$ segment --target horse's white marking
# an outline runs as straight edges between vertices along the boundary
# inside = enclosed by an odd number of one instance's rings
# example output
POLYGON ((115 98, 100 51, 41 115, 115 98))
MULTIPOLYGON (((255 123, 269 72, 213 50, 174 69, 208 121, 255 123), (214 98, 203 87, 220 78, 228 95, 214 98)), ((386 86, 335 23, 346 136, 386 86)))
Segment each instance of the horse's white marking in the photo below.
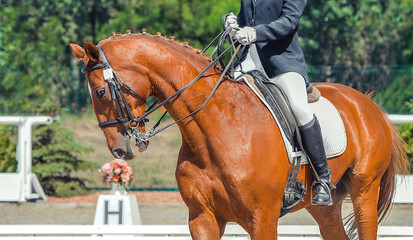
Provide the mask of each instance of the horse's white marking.
POLYGON ((92 93, 89 81, 87 84, 90 97, 91 97, 92 104, 93 104, 93 100, 92 93))

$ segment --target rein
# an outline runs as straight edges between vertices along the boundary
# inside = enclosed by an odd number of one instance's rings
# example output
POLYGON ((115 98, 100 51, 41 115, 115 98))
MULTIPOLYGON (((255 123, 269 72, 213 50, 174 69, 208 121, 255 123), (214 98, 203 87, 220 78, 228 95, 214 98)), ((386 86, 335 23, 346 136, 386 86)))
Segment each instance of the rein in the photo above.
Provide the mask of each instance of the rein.
MULTIPOLYGON (((121 123, 124 130, 124 135, 130 138, 135 138, 137 145, 141 145, 138 143, 148 143, 150 138, 163 131, 169 127, 187 118, 192 116, 201 110, 210 100, 222 82, 241 46, 241 44, 237 47, 228 64, 223 71, 215 86, 208 97, 200 107, 196 110, 184 117, 156 131, 156 129, 167 112, 164 113, 151 130, 147 133, 139 131, 138 127, 140 122, 148 122, 147 116, 160 108, 178 96, 203 77, 203 75, 222 58, 234 45, 233 44, 220 53, 219 56, 213 60, 210 64, 190 82, 180 90, 159 104, 156 102, 146 110, 144 114, 135 118, 133 116, 122 89, 122 85, 124 87, 138 97, 146 104, 146 99, 125 83, 110 65, 103 51, 100 46, 97 46, 102 62, 90 67, 86 67, 82 69, 82 73, 104 68, 103 73, 105 81, 107 81, 110 89, 111 95, 115 103, 119 117, 118 119, 111 120, 97 124, 100 128, 121 123), (136 122, 136 126, 131 125, 136 122)), ((219 37, 222 44, 224 38, 226 38, 231 30, 229 27, 226 31, 220 33, 208 46, 203 52, 219 37)))

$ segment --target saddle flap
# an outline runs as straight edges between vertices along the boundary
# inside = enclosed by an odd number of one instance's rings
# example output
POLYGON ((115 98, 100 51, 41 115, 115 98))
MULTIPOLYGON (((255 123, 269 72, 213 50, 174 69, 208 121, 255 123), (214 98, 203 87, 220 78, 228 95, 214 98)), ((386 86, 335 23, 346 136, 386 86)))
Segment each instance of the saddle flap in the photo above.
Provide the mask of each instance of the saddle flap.
POLYGON ((254 78, 254 82, 255 86, 259 89, 262 95, 278 119, 282 129, 284 130, 285 136, 292 145, 295 145, 295 140, 294 142, 296 131, 296 122, 295 117, 292 112, 290 106, 284 93, 280 87, 264 78, 259 71, 251 71, 250 74, 254 78))

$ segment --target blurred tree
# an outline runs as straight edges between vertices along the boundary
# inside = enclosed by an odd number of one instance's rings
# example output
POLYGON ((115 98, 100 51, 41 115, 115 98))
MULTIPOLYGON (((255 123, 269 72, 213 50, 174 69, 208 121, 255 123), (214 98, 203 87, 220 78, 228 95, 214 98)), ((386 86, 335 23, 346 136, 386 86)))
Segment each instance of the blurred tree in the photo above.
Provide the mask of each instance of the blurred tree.
MULTIPOLYGON (((55 103, 63 105, 67 111, 76 112, 90 103, 84 77, 79 71, 79 66, 68 47, 69 42, 81 43, 85 41, 97 42, 110 36, 112 32, 124 33, 128 29, 137 32, 146 27, 148 33, 156 34, 158 31, 165 35, 175 35, 177 40, 186 41, 198 48, 202 48, 214 38, 221 30, 221 15, 230 12, 239 13, 240 0, 221 1, 217 0, 206 1, 196 0, 89 0, 85 1, 71 0, 59 1, 47 0, 43 1, 33 0, 22 1, 2 0, 0 11, 0 73, 4 76, 0 81, 0 112, 31 112, 33 106, 41 106, 47 97, 55 103), (71 107, 74 102, 77 108, 71 107)), ((309 2, 302 18, 300 27, 301 41, 309 66, 326 66, 315 70, 319 74, 312 74, 315 81, 340 82, 362 91, 377 90, 379 86, 386 87, 391 77, 388 68, 394 64, 412 65, 413 51, 412 37, 413 31, 412 0, 360 0, 331 0, 325 1, 316 0, 309 2), (376 75, 370 75, 372 71, 377 71, 376 75), (370 66, 380 66, 374 70, 370 66), (331 68, 338 66, 341 70, 331 68)))
POLYGON ((0 38, 0 73, 3 77, 0 81, 0 111, 11 113, 31 113, 35 112, 33 108, 41 107, 46 99, 50 99, 57 105, 61 105, 61 99, 66 98, 68 103, 77 102, 78 108, 88 106, 87 88, 83 76, 81 78, 77 65, 71 64, 71 55, 68 44, 79 39, 87 41, 96 41, 96 29, 101 26, 97 23, 103 23, 110 20, 108 7, 112 1, 106 0, 97 0, 84 2, 75 0, 56 1, 52 0, 39 1, 35 0, 19 1, 4 0, 0 4, 1 19, 0 38), (70 66, 76 69, 76 75, 71 71, 70 66))
POLYGON ((32 171, 37 175, 42 186, 46 194, 53 196, 67 197, 70 196, 84 194, 88 193, 85 184, 87 180, 74 177, 70 174, 74 171, 96 169, 100 168, 97 164, 89 161, 81 160, 81 156, 85 153, 91 151, 92 149, 75 140, 71 132, 63 126, 61 122, 53 122, 53 124, 36 127, 33 134, 36 138, 33 142, 33 150, 32 155, 33 159, 32 166, 32 171))
POLYGON ((221 18, 224 14, 232 11, 236 13, 239 9, 239 0, 224 1, 216 0, 207 1, 195 0, 160 0, 150 1, 137 0, 133 1, 125 1, 114 5, 115 10, 113 19, 109 22, 103 25, 98 35, 98 39, 103 39, 108 37, 108 33, 115 32, 124 33, 128 28, 134 32, 140 32, 144 27, 148 33, 157 34, 158 31, 164 35, 173 36, 182 41, 189 41, 191 45, 201 48, 211 41, 222 29, 221 18))
POLYGON ((16 144, 15 142, 11 140, 12 132, 12 126, 10 126, 0 125, 0 172, 15 172, 17 168, 16 155, 16 144))
MULTIPOLYGON (((412 12, 412 8, 407 8, 401 4, 403 0, 383 0, 379 1, 371 0, 336 0, 324 1, 316 0, 308 3, 305 14, 302 19, 301 29, 302 43, 306 53, 306 59, 310 65, 345 66, 358 67, 360 70, 359 78, 355 79, 340 80, 344 81, 343 83, 354 87, 362 91, 377 89, 377 85, 385 84, 384 80, 388 79, 383 70, 384 76, 373 79, 366 79, 367 71, 363 71, 368 67, 375 66, 390 66, 398 63, 394 57, 395 46, 402 38, 401 34, 402 30, 406 28, 406 21, 412 12)), ((328 68, 320 79, 315 79, 318 81, 340 82, 337 75, 331 75, 328 68)))
POLYGON ((397 69, 391 76, 392 81, 386 84, 386 87, 379 88, 373 99, 389 113, 402 114, 409 114, 412 112, 407 103, 413 99, 413 83, 412 79, 413 73, 413 66, 398 66, 395 70, 397 69))
POLYGON ((413 65, 413 37, 412 39, 413 31, 413 0, 399 0, 395 3, 401 5, 399 6, 405 10, 402 12, 407 12, 406 17, 401 17, 396 14, 392 20, 399 22, 398 27, 396 30, 401 38, 396 41, 395 48, 392 52, 392 58, 394 58, 397 64, 404 65, 413 65))
POLYGON ((411 79, 413 52, 413 44, 411 44, 413 32, 413 5, 411 0, 382 0, 378 1, 372 0, 333 0, 325 1, 315 0, 308 3, 306 10, 302 18, 300 32, 302 37, 301 41, 309 67, 309 71, 312 81, 323 82, 338 82, 352 87, 362 92, 375 92, 375 100, 389 112, 406 113, 407 109, 403 101, 413 98, 413 92, 406 90, 411 88, 411 79), (404 65, 400 67, 394 65, 404 65))

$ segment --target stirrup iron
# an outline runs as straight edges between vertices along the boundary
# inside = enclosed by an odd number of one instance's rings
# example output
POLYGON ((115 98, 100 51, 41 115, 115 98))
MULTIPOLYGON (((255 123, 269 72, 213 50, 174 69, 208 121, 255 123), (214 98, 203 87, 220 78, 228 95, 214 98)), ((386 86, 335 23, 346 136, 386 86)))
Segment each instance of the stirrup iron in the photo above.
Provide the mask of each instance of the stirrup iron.
MULTIPOLYGON (((336 188, 336 186, 328 180, 320 179, 317 181, 318 180, 313 181, 312 185, 311 186, 311 203, 312 205, 321 206, 329 206, 333 205, 333 200, 331 192, 331 190, 336 188), (313 196, 313 187, 317 185, 318 184, 320 184, 322 188, 327 189, 328 189, 327 193, 328 193, 330 201, 329 203, 325 204, 318 204, 313 201, 315 196, 313 196)), ((314 190, 317 191, 317 190, 318 189, 314 190)))

